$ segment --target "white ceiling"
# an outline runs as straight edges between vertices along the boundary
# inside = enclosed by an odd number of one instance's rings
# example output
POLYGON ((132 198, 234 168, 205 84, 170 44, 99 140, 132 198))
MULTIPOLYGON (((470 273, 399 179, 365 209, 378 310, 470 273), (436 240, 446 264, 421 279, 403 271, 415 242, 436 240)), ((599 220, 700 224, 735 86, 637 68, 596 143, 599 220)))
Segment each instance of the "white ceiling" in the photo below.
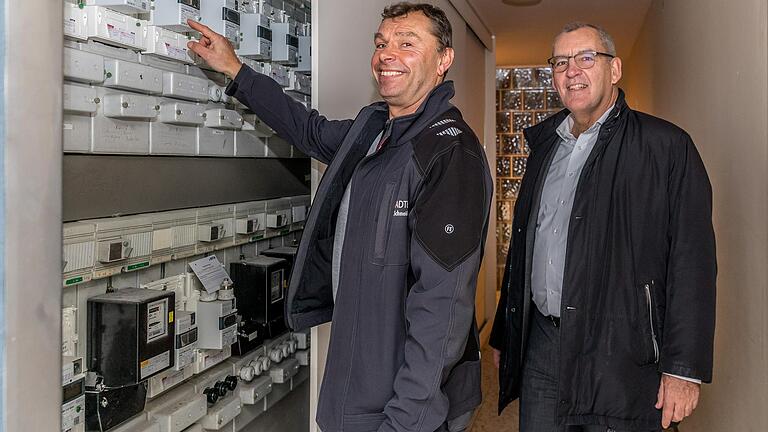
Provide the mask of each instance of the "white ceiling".
POLYGON ((551 54, 552 39, 566 23, 573 21, 582 21, 601 25, 614 37, 619 55, 627 57, 630 53, 652 0, 544 0, 536 6, 519 7, 506 5, 500 0, 468 0, 496 37, 496 53, 497 65, 509 66, 514 65, 543 65, 551 54))

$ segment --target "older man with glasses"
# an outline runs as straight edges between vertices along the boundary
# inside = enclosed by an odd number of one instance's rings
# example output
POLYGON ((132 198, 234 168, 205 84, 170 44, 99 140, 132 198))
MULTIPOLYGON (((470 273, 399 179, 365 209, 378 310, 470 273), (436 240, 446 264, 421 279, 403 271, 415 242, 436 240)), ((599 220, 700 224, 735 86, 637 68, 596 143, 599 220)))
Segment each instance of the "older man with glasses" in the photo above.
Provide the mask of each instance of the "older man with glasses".
POLYGON ((668 122, 630 109, 617 85, 623 71, 611 36, 595 25, 577 23, 568 25, 556 36, 550 61, 556 88, 566 109, 524 132, 531 151, 515 210, 512 240, 491 340, 500 374, 500 409, 520 397, 520 432, 658 431, 689 416, 697 405, 701 382, 711 382, 715 307, 716 255, 711 216, 711 189, 704 165, 688 133, 668 122))

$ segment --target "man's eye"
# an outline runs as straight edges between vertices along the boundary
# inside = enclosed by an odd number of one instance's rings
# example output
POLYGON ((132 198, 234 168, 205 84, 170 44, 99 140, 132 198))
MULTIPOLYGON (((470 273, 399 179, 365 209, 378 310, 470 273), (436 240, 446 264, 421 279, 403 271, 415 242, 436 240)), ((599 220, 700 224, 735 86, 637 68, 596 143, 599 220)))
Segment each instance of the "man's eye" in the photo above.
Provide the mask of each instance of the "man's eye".
POLYGON ((377 43, 376 45, 375 43, 375 48, 377 49, 381 49, 385 48, 385 44, 381 43, 377 43))
POLYGON ((567 59, 556 59, 554 63, 554 66, 557 67, 561 67, 567 65, 568 62, 567 59))
POLYGON ((593 62, 595 61, 595 57, 591 54, 583 54, 579 57, 581 61, 586 63, 593 62))
POLYGON ((403 47, 409 47, 414 46, 409 42, 405 42, 400 45, 403 47))

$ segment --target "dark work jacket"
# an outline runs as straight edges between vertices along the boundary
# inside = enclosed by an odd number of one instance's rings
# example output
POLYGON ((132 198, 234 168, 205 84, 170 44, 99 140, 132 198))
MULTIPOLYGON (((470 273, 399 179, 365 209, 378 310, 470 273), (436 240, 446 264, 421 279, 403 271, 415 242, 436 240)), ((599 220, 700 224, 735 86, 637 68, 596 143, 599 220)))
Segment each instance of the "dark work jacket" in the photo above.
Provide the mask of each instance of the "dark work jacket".
MULTIPOLYGON (((690 136, 672 123, 629 109, 621 91, 615 107, 599 132, 599 137, 584 166, 577 188, 569 226, 562 293, 557 421, 562 424, 602 424, 621 430, 659 430, 661 412, 654 408, 662 372, 711 382, 715 309, 716 258, 711 215, 711 187, 703 164, 690 136)), ((501 351, 499 412, 519 395, 522 365, 532 307, 530 282, 533 245, 542 187, 553 155, 561 140, 555 130, 569 113, 565 110, 524 131, 531 150, 514 213, 512 238, 490 345, 501 351)))
POLYGON ((301 329, 332 321, 330 344, 316 420, 324 432, 425 431, 445 430, 446 422, 473 409, 481 402, 479 353, 474 311, 475 288, 486 234, 493 186, 483 148, 458 111, 449 102, 454 93, 451 81, 436 87, 415 114, 393 119, 390 138, 382 149, 366 158, 366 153, 388 119, 388 108, 383 102, 364 107, 354 120, 330 121, 286 96, 273 80, 244 66, 228 90, 282 137, 307 154, 328 165, 316 193, 298 249, 286 301, 286 316, 291 329, 301 329), (340 203, 348 183, 352 184, 336 302, 332 295, 331 265, 335 228, 340 203))

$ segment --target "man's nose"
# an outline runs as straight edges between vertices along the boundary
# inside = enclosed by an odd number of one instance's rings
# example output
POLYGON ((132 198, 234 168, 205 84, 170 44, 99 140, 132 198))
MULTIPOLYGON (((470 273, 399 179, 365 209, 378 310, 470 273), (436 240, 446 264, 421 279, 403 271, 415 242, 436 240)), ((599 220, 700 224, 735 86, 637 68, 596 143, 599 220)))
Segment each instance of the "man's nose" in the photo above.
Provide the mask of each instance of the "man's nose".
POLYGON ((380 62, 385 63, 391 62, 395 60, 395 56, 394 52, 391 48, 387 47, 386 47, 382 49, 381 49, 378 54, 380 62))
POLYGON ((570 78, 574 77, 582 73, 582 69, 577 66, 575 62, 575 59, 571 58, 572 59, 569 59, 567 68, 565 72, 566 76, 570 78))

